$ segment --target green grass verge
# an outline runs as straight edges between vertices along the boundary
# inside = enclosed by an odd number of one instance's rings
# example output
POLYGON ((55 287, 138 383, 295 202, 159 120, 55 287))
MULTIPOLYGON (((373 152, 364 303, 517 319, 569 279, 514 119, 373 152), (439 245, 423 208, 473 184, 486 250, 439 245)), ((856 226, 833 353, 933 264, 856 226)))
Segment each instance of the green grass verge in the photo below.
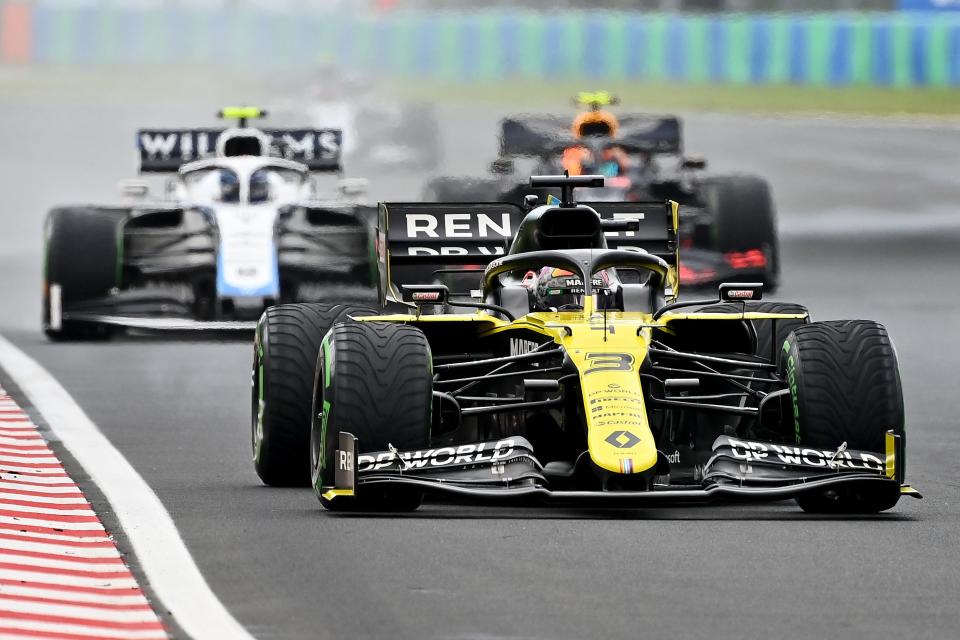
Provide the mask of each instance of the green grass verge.
POLYGON ((35 99, 64 100, 67 104, 86 103, 121 103, 127 100, 151 99, 175 104, 186 96, 196 97, 234 95, 240 99, 251 94, 258 97, 271 95, 264 77, 251 74, 203 68, 177 69, 163 67, 119 68, 20 67, 0 65, 0 103, 35 99))
MULTIPOLYGON (((872 115, 910 114, 947 117, 960 115, 960 88, 890 89, 863 87, 844 88, 777 86, 772 87, 606 83, 567 80, 552 82, 445 83, 432 81, 384 80, 383 87, 403 97, 445 104, 467 103, 492 105, 500 109, 519 109, 558 110, 570 106, 570 98, 578 91, 604 89, 620 96, 623 111, 661 110, 794 113, 830 113, 872 115)), ((304 75, 295 73, 275 74, 229 71, 205 68, 102 68, 0 67, 0 102, 22 98, 46 97, 53 100, 68 95, 71 100, 118 101, 134 98, 151 98, 175 103, 185 95, 214 98, 229 95, 235 100, 270 102, 278 98, 296 98, 300 95, 287 95, 292 88, 302 88, 304 75)))
POLYGON ((570 99, 577 91, 601 89, 607 90, 620 97, 622 110, 670 109, 706 111, 751 112, 828 112, 871 115, 914 114, 941 116, 960 115, 960 89, 891 89, 860 87, 843 88, 778 86, 768 87, 738 86, 698 86, 613 83, 561 82, 522 82, 477 84, 409 83, 395 86, 401 95, 439 102, 488 103, 512 107, 561 108, 570 104, 570 99))

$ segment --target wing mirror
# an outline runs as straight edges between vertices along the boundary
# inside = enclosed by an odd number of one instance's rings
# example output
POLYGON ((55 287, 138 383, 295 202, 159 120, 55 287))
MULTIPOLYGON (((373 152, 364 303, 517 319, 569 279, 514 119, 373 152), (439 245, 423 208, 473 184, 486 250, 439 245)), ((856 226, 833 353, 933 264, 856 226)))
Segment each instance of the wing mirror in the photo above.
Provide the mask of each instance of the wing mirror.
POLYGON ((369 180, 362 178, 345 178, 338 181, 338 190, 341 195, 347 197, 356 197, 364 195, 369 190, 369 180))
POLYGON ((639 231, 640 223, 638 219, 620 218, 615 219, 605 219, 601 220, 601 227, 604 232, 635 232, 639 231))
POLYGON ((762 299, 763 287, 763 283, 724 283, 719 285, 719 297, 722 302, 729 302, 757 301, 762 299))
POLYGON ((707 161, 704 157, 696 156, 692 156, 688 157, 684 157, 681 161, 681 167, 686 170, 703 170, 707 168, 707 161))
POLYGON ((449 297, 449 289, 444 285, 400 285, 404 294, 409 294, 409 301, 418 304, 445 304, 449 297))
POLYGON ((133 199, 145 199, 149 193, 149 186, 146 181, 134 179, 127 180, 123 180, 118 183, 118 187, 120 192, 123 197, 133 199))
POLYGON ((686 300, 667 304, 659 308, 653 315, 653 319, 657 320, 667 312, 680 308, 703 305, 718 302, 738 302, 757 301, 762 299, 763 283, 721 283, 719 287, 719 300, 686 300))
POLYGON ((498 158, 490 163, 489 168, 490 173, 497 175, 508 175, 515 172, 515 164, 513 160, 509 158, 498 158))

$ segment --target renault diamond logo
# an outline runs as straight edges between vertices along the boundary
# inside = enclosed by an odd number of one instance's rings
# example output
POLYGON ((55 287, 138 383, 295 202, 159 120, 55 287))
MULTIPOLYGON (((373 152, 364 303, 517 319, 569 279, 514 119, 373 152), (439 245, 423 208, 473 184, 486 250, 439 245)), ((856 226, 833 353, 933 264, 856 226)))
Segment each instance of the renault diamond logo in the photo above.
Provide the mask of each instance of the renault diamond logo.
POLYGON ((640 438, 634 434, 628 431, 614 431, 604 440, 609 444, 617 448, 629 448, 634 446, 640 442, 640 438))

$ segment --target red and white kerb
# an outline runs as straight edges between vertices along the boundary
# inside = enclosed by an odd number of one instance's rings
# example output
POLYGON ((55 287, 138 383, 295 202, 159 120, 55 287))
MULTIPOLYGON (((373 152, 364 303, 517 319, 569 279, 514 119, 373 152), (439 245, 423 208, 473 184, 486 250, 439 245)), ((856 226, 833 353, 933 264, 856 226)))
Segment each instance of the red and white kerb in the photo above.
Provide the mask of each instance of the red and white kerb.
POLYGON ((169 638, 165 630, 99 519, 78 487, 71 479, 27 414, 0 387, 0 639, 127 640, 148 640, 169 638))

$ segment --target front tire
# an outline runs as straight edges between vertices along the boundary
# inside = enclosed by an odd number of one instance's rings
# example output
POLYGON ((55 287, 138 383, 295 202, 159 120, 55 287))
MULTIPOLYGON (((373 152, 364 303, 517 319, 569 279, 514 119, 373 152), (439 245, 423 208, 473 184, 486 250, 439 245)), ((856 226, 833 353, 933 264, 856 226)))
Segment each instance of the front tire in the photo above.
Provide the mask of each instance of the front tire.
POLYGON ((366 487, 359 489, 357 498, 336 498, 330 501, 323 497, 324 491, 334 485, 333 461, 340 431, 346 431, 356 436, 362 451, 386 451, 392 446, 400 450, 425 448, 429 444, 432 406, 432 359, 429 344, 422 331, 409 325, 372 322, 337 323, 325 339, 318 358, 315 382, 310 450, 314 489, 324 507, 330 510, 414 511, 422 501, 422 492, 404 487, 384 488, 366 487))
POLYGON ((45 253, 43 303, 43 331, 49 339, 56 341, 101 340, 111 337, 111 327, 95 323, 64 320, 61 315, 65 306, 107 296, 114 287, 118 286, 119 237, 121 216, 115 211, 105 211, 94 208, 64 207, 51 210, 45 223, 45 253))
MULTIPOLYGON (((812 323, 794 330, 783 346, 781 365, 790 388, 793 411, 794 436, 797 443, 826 450, 835 449, 845 442, 850 449, 878 452, 885 452, 885 434, 889 429, 904 438, 904 403, 896 353, 886 330, 880 323, 863 320, 849 320, 812 323)), ((888 493, 863 492, 857 487, 826 491, 801 497, 797 501, 805 511, 817 513, 875 513, 893 507, 899 498, 899 487, 892 487, 888 493)))
POLYGON ((315 366, 321 342, 333 324, 350 316, 377 315, 372 308, 339 304, 298 303, 269 307, 258 321, 254 349, 252 397, 252 445, 255 470, 264 483, 271 486, 308 486, 310 479, 309 448, 311 408, 315 366))

